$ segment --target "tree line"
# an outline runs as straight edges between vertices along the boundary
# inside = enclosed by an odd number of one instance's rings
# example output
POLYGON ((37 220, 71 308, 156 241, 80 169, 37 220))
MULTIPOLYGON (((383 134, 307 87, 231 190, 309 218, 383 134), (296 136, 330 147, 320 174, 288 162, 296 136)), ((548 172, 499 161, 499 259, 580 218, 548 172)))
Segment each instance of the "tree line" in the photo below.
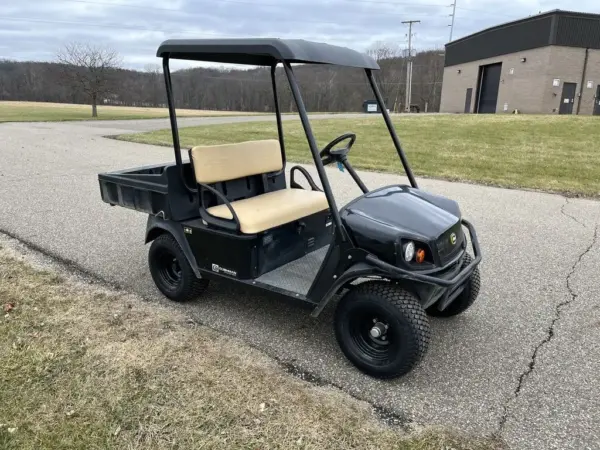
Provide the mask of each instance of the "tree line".
MULTIPOLYGON (((55 62, 24 62, 0 60, 0 100, 33 101, 87 104, 103 104, 157 107, 166 105, 163 74, 160 65, 148 66, 142 71, 124 69, 116 52, 83 44, 71 44, 62 49, 55 62)), ((246 70, 213 68, 193 68, 172 72, 175 106, 182 108, 217 110, 273 112, 273 100, 269 67, 246 70)), ((374 99, 363 71, 324 65, 303 66, 299 64, 295 71, 308 112, 329 112, 362 111, 364 101, 374 99)), ((389 110, 401 112, 405 107, 408 57, 405 52, 389 44, 378 43, 367 52, 379 62, 382 69, 375 74, 389 110)), ((413 57, 412 104, 422 110, 439 111, 444 55, 438 50, 417 52, 413 57)), ((282 68, 276 72, 281 110, 285 112, 295 112, 295 106, 282 68)))

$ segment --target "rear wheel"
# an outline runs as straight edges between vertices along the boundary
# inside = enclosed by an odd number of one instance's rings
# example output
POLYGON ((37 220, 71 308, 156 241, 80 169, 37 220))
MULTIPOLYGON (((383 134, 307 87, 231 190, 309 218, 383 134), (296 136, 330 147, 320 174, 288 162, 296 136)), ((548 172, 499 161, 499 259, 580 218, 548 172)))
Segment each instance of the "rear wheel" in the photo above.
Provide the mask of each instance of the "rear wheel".
MULTIPOLYGON (((427 310, 427 314, 436 317, 451 317, 462 313, 472 306, 478 296, 480 288, 480 275, 479 268, 476 267, 467 281, 464 289, 445 309, 441 311, 437 308, 437 304, 430 306, 427 310)), ((466 252, 462 264, 463 268, 469 265, 472 261, 472 257, 466 252)))
POLYGON ((420 361, 427 351, 430 337, 430 329, 426 314, 417 298, 412 294, 396 285, 382 281, 362 283, 343 296, 336 310, 335 323, 336 337, 343 352, 349 360, 365 373, 378 378, 391 378, 401 376, 407 373, 420 361))
POLYGON ((150 271, 153 279, 158 289, 167 297, 172 300, 180 302, 187 301, 199 297, 205 290, 209 284, 209 280, 197 278, 180 246, 172 235, 166 233, 157 237, 151 244, 148 257, 150 271))

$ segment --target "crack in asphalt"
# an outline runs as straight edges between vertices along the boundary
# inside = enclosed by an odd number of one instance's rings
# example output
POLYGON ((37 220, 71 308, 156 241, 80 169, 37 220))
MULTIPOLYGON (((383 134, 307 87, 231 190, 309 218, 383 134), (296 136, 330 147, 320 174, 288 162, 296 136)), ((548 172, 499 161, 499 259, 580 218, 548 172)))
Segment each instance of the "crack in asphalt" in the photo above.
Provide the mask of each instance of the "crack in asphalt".
POLYGON ((513 392, 513 396, 506 401, 503 407, 503 413, 500 419, 498 429, 496 433, 499 437, 502 433, 510 414, 509 409, 510 403, 514 401, 518 398, 526 378, 532 373, 536 366, 537 356, 539 351, 555 337, 554 331, 556 324, 560 319, 563 308, 567 306, 577 299, 578 295, 571 285, 571 278, 576 272, 578 266, 586 254, 590 252, 597 242, 598 232, 600 225, 596 225, 592 240, 588 247, 580 254, 577 260, 573 265, 569 273, 566 278, 566 286, 571 298, 556 305, 555 310, 555 314, 548 328, 547 333, 544 339, 538 343, 531 356, 527 368, 523 371, 519 377, 517 385, 513 392))
POLYGON ((560 212, 565 216, 571 219, 577 223, 585 228, 587 228, 585 224, 584 223, 579 221, 576 217, 569 214, 565 211, 565 208, 570 202, 568 197, 563 197, 565 198, 565 202, 562 206, 560 212))

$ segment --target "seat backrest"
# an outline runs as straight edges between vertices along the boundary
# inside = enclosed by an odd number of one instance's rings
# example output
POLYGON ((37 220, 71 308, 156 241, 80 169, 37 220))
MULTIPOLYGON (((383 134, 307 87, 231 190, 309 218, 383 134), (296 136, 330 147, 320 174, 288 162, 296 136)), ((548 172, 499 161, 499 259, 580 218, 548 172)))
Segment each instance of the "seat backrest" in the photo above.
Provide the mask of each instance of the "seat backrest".
POLYGON ((196 181, 200 183, 213 183, 232 180, 249 176, 280 171, 283 167, 280 145, 279 140, 271 139, 270 140, 250 141, 238 143, 209 146, 197 146, 192 148, 190 153, 193 163, 196 181))

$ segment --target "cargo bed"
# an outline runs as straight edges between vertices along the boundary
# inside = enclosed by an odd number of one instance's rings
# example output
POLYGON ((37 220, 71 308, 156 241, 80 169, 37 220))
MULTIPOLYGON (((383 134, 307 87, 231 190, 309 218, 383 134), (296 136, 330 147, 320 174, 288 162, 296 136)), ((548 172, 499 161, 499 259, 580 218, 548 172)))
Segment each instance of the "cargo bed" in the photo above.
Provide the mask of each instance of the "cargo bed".
MULTIPOLYGON (((112 206, 116 205, 153 215, 159 215, 167 219, 178 221, 191 219, 199 216, 197 200, 195 195, 191 195, 183 183, 178 169, 175 163, 139 167, 123 170, 98 174, 102 200, 112 206)), ((188 185, 195 185, 190 163, 183 163, 183 170, 184 176, 188 181, 188 185)))

